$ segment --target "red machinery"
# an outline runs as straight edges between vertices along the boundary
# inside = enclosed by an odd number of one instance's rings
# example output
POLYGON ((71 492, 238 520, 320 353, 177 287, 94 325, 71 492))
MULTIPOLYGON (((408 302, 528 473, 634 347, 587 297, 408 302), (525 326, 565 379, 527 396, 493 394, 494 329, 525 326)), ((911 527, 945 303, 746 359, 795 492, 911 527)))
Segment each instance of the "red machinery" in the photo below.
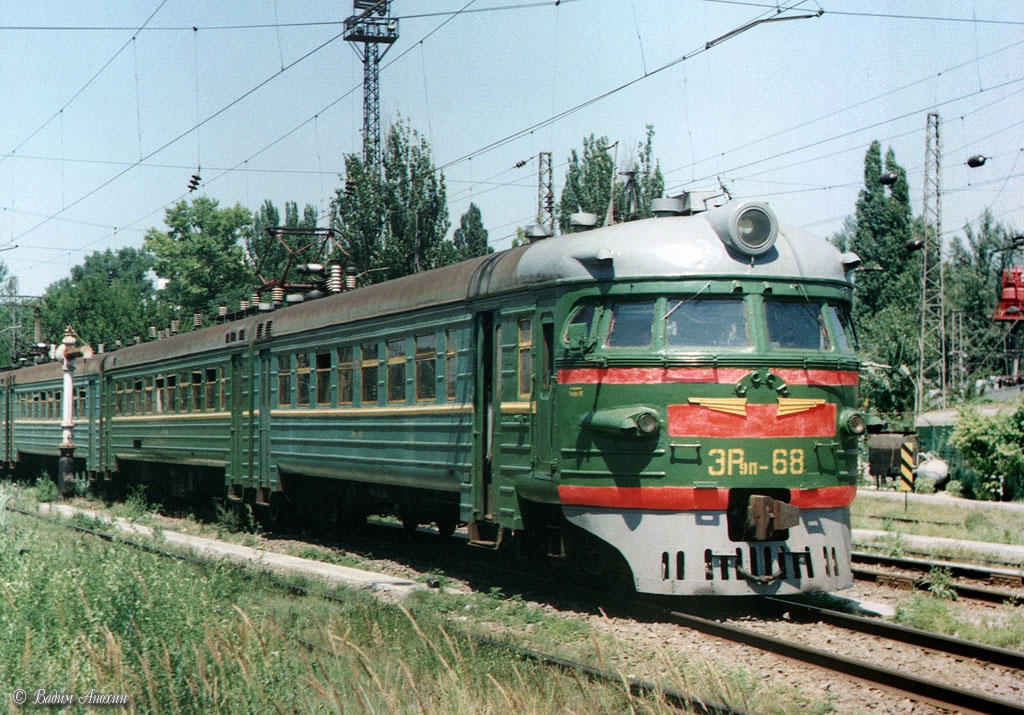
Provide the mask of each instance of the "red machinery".
POLYGON ((1003 271, 1000 299, 991 318, 996 321, 1019 321, 1024 319, 1024 267, 1016 267, 1003 271))

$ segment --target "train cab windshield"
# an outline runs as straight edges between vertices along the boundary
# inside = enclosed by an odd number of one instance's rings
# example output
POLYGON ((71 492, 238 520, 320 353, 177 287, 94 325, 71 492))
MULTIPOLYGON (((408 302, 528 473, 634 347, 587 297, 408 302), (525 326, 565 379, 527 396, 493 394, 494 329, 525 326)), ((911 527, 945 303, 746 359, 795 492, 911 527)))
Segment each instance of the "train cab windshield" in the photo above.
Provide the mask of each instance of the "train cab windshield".
POLYGON ((669 352, 728 351, 748 351, 755 349, 755 325, 760 325, 769 349, 852 352, 856 347, 848 310, 845 306, 821 300, 797 299, 772 299, 749 301, 740 295, 716 296, 699 295, 613 299, 582 301, 570 313, 562 336, 567 345, 571 326, 587 336, 590 346, 611 350, 631 348, 662 349, 669 352))

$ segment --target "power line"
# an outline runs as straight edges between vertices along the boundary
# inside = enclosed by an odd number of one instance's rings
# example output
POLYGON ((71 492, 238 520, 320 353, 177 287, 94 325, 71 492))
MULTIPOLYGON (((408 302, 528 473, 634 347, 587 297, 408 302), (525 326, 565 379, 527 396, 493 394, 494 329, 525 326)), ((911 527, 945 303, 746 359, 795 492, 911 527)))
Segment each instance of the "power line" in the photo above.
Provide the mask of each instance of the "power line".
MULTIPOLYGON (((930 104, 925 107, 901 114, 895 117, 875 122, 791 149, 778 152, 772 155, 744 163, 729 169, 700 177, 697 181, 709 180, 717 175, 753 166, 849 136, 873 129, 900 120, 919 115, 923 112, 934 109, 990 91, 1024 82, 1024 77, 1019 77, 990 87, 975 91, 946 100, 930 104)), ((674 188, 679 189, 683 188, 686 184, 681 184, 674 188)))
MULTIPOLYGON (((119 48, 60 108, 20 143, 0 158, 1 163, 30 141, 55 119, 59 117, 113 62, 123 51, 134 42, 135 34, 119 48)), ((134 31, 136 35, 143 30, 149 22, 159 11, 166 4, 167 0, 162 0, 156 9, 149 15, 144 23, 134 31)))
POLYGON ((693 162, 687 165, 665 171, 664 176, 695 167, 701 164, 778 137, 846 112, 857 107, 880 100, 898 92, 903 91, 928 81, 933 81, 945 75, 1024 44, 1023 39, 1010 44, 965 62, 945 68, 934 74, 930 74, 901 86, 853 103, 780 131, 762 137, 693 162))
MULTIPOLYGON (((105 187, 148 159, 212 119, 257 90, 281 74, 321 49, 342 37, 344 33, 340 33, 283 68, 232 102, 208 117, 201 123, 184 132, 138 161, 131 164, 112 178, 73 202, 76 204, 105 187)), ((361 85, 355 85, 341 95, 330 102, 314 115, 291 129, 228 169, 223 170, 205 183, 212 183, 226 174, 234 171, 251 160, 289 137, 355 92, 360 89, 361 85)), ((386 69, 406 55, 418 44, 429 38, 456 17, 461 11, 446 13, 447 19, 440 23, 418 41, 384 65, 382 69, 386 69)), ((170 204, 183 198, 184 194, 179 194, 174 198, 165 202, 158 207, 128 222, 126 226, 132 226, 156 214, 170 204)), ((61 213, 75 204, 71 204, 19 235, 19 238, 35 230, 49 221, 57 218, 61 213)), ((113 232, 105 234, 89 242, 82 244, 82 248, 94 246, 116 234, 119 229, 115 228, 113 232)), ((31 268, 54 262, 62 256, 57 256, 51 259, 33 264, 31 268)), ((69 255, 69 251, 61 255, 69 255)))
MULTIPOLYGON (((828 10, 824 14, 831 15, 909 20, 956 22, 979 24, 1012 25, 1013 26, 1024 25, 1024 21, 985 19, 923 15, 915 15, 892 13, 845 11, 828 10)), ((704 2, 750 7, 769 8, 776 8, 775 4, 759 3, 742 0, 704 0, 704 2)))
POLYGON ((791 19, 809 19, 820 15, 791 16, 783 17, 782 13, 789 12, 803 4, 803 1, 789 7, 781 8, 773 6, 775 17, 761 17, 736 28, 675 59, 576 105, 548 117, 538 122, 436 167, 436 171, 441 171, 454 165, 493 150, 556 122, 644 80, 682 63, 755 26, 759 23, 791 19))
MULTIPOLYGON (((225 31, 325 27, 339 27, 345 25, 343 21, 323 21, 256 23, 225 25, 212 25, 154 26, 145 28, 147 32, 191 32, 195 30, 207 31, 225 31)), ((442 11, 392 16, 392 19, 402 20, 421 19, 450 16, 456 14, 472 14, 513 10, 542 8, 579 2, 581 0, 548 0, 541 2, 527 2, 471 9, 463 11, 442 11)), ((138 31, 142 29, 125 26, 78 26, 56 25, 0 25, 0 31, 47 32, 108 32, 138 31)))
POLYGON ((64 206, 57 212, 18 235, 12 240, 17 240, 36 230, 69 209, 83 201, 117 180, 144 162, 185 137, 253 94, 290 69, 342 37, 344 33, 339 33, 285 66, 216 111, 140 159, 84 194, 71 203, 64 206))

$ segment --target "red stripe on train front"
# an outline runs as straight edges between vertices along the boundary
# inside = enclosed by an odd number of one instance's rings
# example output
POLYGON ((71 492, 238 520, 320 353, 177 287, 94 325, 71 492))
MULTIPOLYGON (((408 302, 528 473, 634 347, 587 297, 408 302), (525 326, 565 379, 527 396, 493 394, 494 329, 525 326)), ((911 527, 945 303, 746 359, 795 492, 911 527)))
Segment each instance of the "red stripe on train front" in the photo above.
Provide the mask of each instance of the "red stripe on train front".
POLYGON ((727 438, 830 437, 836 433, 836 404, 824 403, 806 410, 782 416, 777 415, 778 404, 746 404, 746 415, 739 415, 723 412, 694 404, 684 404, 668 405, 668 433, 672 436, 727 438))
POLYGON ((791 491, 790 503, 794 506, 804 509, 813 508, 840 507, 850 506, 856 495, 856 486, 833 486, 813 489, 795 490, 791 491))
POLYGON ((558 384, 635 384, 668 383, 706 383, 735 384, 752 371, 744 368, 576 368, 558 370, 558 384))
MULTIPOLYGON (((753 371, 745 368, 576 368, 558 370, 558 384, 647 384, 670 383, 703 383, 736 384, 753 371)), ((786 384, 795 385, 852 386, 858 385, 858 372, 847 371, 812 369, 772 369, 786 384)))
POLYGON ((858 371, 845 371, 814 369, 780 369, 771 370, 789 385, 814 385, 837 386, 857 386, 859 381, 858 371))
MULTIPOLYGON (((594 486, 560 485, 558 489, 560 500, 565 505, 670 511, 682 511, 725 510, 728 505, 729 490, 724 488, 658 487, 600 487, 594 486)), ((802 509, 846 507, 853 501, 857 489, 852 486, 836 486, 802 490, 791 490, 790 503, 802 509)))
POLYGON ((680 487, 608 487, 560 485, 558 491, 562 503, 568 505, 581 505, 601 507, 680 511, 717 510, 726 510, 728 503, 728 489, 680 487))

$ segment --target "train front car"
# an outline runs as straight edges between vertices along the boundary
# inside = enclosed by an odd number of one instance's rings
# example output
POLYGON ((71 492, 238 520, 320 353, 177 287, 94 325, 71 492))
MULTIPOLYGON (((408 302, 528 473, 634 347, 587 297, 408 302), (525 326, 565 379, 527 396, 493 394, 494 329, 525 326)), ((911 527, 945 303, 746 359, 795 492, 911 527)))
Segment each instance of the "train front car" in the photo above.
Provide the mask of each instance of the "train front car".
POLYGON ((839 252, 825 240, 779 224, 767 205, 747 202, 689 215, 656 218, 576 235, 562 262, 578 264, 595 279, 563 294, 562 359, 557 363, 556 438, 560 443, 558 492, 564 516, 575 526, 615 548, 627 562, 638 592, 681 595, 754 595, 836 590, 851 586, 849 506, 856 492, 858 438, 865 430, 865 417, 857 412, 858 370, 849 315, 852 287, 847 277, 857 257, 839 252))

